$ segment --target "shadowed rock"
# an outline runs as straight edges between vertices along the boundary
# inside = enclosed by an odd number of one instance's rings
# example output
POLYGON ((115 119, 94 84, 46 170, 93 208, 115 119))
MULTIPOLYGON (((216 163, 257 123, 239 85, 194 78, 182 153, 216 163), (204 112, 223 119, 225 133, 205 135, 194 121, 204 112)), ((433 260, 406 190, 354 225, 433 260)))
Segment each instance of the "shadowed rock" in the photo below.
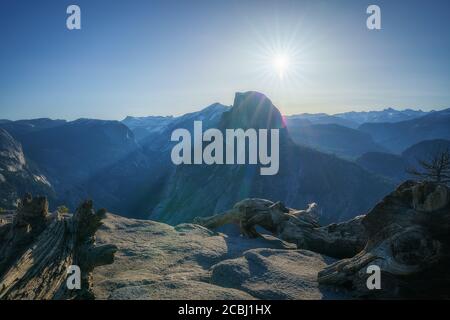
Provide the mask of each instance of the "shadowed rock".
MULTIPOLYGON (((450 277, 448 271, 450 264, 450 192, 448 186, 427 182, 420 183, 407 181, 376 205, 367 215, 357 217, 347 222, 320 227, 314 218, 314 214, 317 209, 313 203, 307 210, 296 210, 263 199, 247 199, 238 203, 230 211, 207 218, 196 218, 194 222, 213 229, 229 223, 240 223, 241 233, 249 237, 258 237, 257 226, 263 227, 285 241, 295 243, 299 249, 306 249, 332 257, 343 259, 332 264, 319 272, 318 280, 321 285, 339 287, 357 297, 382 298, 449 298, 450 277), (368 273, 368 266, 379 266, 381 277, 381 290, 368 290, 367 281, 373 271, 368 273)), ((213 272, 213 278, 220 282, 220 275, 226 270, 227 277, 238 272, 239 266, 236 262, 231 269, 225 264, 213 272)))
POLYGON ((449 298, 450 277, 448 271, 450 264, 450 209, 449 190, 446 186, 428 182, 420 183, 409 181, 399 186, 397 190, 385 198, 362 219, 362 223, 367 231, 368 241, 363 251, 351 258, 339 261, 319 273, 318 279, 321 284, 345 287, 352 290, 356 296, 362 297, 389 298, 449 298), (369 290, 366 283, 369 276, 366 269, 371 265, 379 266, 381 273, 381 290, 369 290))
POLYGON ((101 224, 101 220, 105 214, 105 210, 94 211, 92 201, 86 201, 79 207, 74 215, 48 214, 48 200, 44 197, 33 198, 27 194, 20 202, 17 212, 12 221, 8 223, 0 225, 0 299, 90 299, 94 298, 91 288, 92 284, 92 272, 95 267, 113 262, 116 247, 112 245, 95 246, 95 233, 101 224), (71 265, 79 265, 81 272, 81 290, 68 290, 66 285, 67 273, 71 265))

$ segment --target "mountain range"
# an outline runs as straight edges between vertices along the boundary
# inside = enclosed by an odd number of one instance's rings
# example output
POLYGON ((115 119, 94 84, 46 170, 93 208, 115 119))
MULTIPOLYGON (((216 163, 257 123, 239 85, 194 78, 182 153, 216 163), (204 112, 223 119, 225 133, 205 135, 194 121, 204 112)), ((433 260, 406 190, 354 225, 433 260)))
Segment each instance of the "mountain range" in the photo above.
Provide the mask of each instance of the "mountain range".
MULTIPOLYGON (((66 205, 73 209, 84 198, 92 198, 97 205, 131 218, 148 218, 174 224, 191 221, 193 217, 218 213, 244 198, 256 197, 282 201, 291 207, 303 207, 312 202, 319 202, 322 223, 342 221, 366 212, 404 178, 404 160, 401 152, 427 138, 448 140, 448 110, 430 112, 388 109, 381 111, 329 115, 323 114, 306 114, 283 117, 268 97, 256 92, 236 93, 232 107, 215 103, 199 111, 179 116, 126 117, 123 121, 80 119, 73 121, 42 119, 12 121, 0 120, 2 145, 9 151, 2 152, 2 184, 10 191, 2 193, 2 207, 11 208, 19 195, 27 191, 52 197, 54 205, 66 205), (259 176, 259 165, 173 165, 170 159, 170 152, 175 143, 170 140, 171 133, 178 127, 193 131, 193 121, 203 121, 203 128, 245 128, 278 128, 280 132, 280 170, 276 176, 259 176), (11 160, 23 173, 20 181, 5 173, 11 160), (360 124, 366 120, 376 122, 360 124), (420 136, 416 131, 428 133, 420 136), (378 168, 383 162, 386 168, 378 168)), ((427 149, 418 148, 416 156, 427 153, 427 149)))
POLYGON ((407 148, 424 140, 441 139, 450 139, 450 109, 426 112, 408 109, 400 111, 389 108, 381 111, 359 112, 350 112, 332 115, 322 113, 316 114, 302 114, 285 117, 293 139, 300 144, 312 147, 323 152, 331 153, 347 159, 354 160, 368 152, 383 152, 399 154, 407 148))
POLYGON ((432 112, 424 116, 410 120, 402 121, 394 123, 368 123, 362 124, 358 130, 368 133, 373 137, 374 141, 383 145, 392 152, 399 153, 411 146, 421 141, 435 139, 450 139, 450 108, 439 111, 432 112))
POLYGON ((406 109, 402 110, 396 110, 392 108, 387 108, 380 111, 370 111, 354 112, 356 111, 335 114, 334 116, 360 125, 364 123, 392 123, 415 119, 416 118, 421 117, 435 111, 426 112, 419 109, 419 110, 406 109))
POLYGON ((408 172, 409 169, 420 168, 419 161, 430 161, 433 156, 439 153, 450 149, 450 140, 439 139, 422 141, 404 150, 400 155, 382 152, 369 152, 356 159, 356 163, 372 172, 389 178, 396 182, 400 182, 409 179, 413 178, 408 172))
POLYGON ((258 165, 216 165, 204 166, 181 165, 176 168, 166 182, 162 200, 149 216, 149 218, 174 224, 188 221, 196 216, 201 216, 208 212, 218 213, 228 208, 235 202, 248 197, 254 197, 270 199, 279 199, 288 205, 301 207, 313 202, 320 203, 322 210, 322 221, 339 221, 366 211, 394 186, 390 183, 369 173, 357 165, 334 156, 295 144, 292 140, 279 111, 268 98, 257 92, 236 93, 235 100, 231 109, 223 113, 218 128, 278 128, 280 132, 280 170, 276 176, 260 176, 258 165), (348 215, 343 216, 344 210, 348 215))
POLYGON ((367 152, 381 152, 386 151, 384 147, 376 143, 370 135, 359 130, 336 124, 312 124, 306 120, 287 118, 287 127, 292 138, 297 144, 311 147, 320 151, 333 154, 348 159, 353 159, 367 152))
POLYGON ((415 119, 433 112, 434 111, 427 112, 420 110, 414 110, 410 109, 398 110, 391 108, 387 108, 379 111, 361 111, 357 112, 355 111, 333 114, 332 115, 324 113, 304 113, 287 116, 288 119, 298 119, 307 120, 312 124, 335 124, 355 129, 364 123, 392 123, 415 119))

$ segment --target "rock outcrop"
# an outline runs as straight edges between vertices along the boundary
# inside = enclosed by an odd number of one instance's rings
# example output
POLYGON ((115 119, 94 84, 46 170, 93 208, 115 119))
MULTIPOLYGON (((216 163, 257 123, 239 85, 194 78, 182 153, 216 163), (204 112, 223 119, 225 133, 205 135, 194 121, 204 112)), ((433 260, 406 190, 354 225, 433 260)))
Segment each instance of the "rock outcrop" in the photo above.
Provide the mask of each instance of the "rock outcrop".
POLYGON ((240 258, 225 260, 215 265, 211 269, 211 283, 228 288, 232 288, 244 291, 259 299, 266 299, 289 300, 293 299, 300 300, 341 299, 350 296, 343 293, 337 293, 332 290, 328 290, 320 287, 317 281, 317 273, 324 268, 331 262, 331 259, 310 251, 304 250, 289 250, 260 248, 246 251, 240 258))
MULTIPOLYGON (((357 217, 347 222, 320 227, 314 217, 316 209, 315 203, 306 210, 298 210, 287 208, 282 204, 260 199, 247 199, 238 203, 228 212, 205 218, 196 218, 194 222, 213 229, 229 223, 239 223, 242 234, 250 238, 260 236, 255 227, 261 227, 285 241, 296 244, 298 249, 305 249, 336 258, 343 259, 334 263, 318 273, 318 280, 321 285, 341 288, 359 298, 449 298, 450 277, 447 271, 450 266, 450 193, 448 186, 427 182, 420 183, 407 181, 376 205, 367 215, 357 217), (369 289, 367 282, 373 271, 369 266, 375 266, 380 269, 381 289, 369 289)), ((242 269, 240 261, 231 267, 226 264, 217 271, 213 271, 213 278, 221 279, 220 273, 223 268, 229 271, 229 277, 235 270, 242 269), (219 276, 214 276, 215 272, 219 272, 219 276)))
POLYGON ((450 298, 450 278, 448 271, 450 267, 450 194, 449 188, 445 186, 428 182, 420 183, 409 181, 399 186, 397 190, 385 198, 362 219, 362 223, 366 230, 368 238, 367 244, 364 249, 354 257, 339 261, 320 272, 318 279, 321 284, 339 286, 349 288, 357 297, 382 298, 450 298), (369 276, 367 270, 368 266, 378 266, 381 272, 381 290, 369 290, 366 282, 369 276))
POLYGON ((5 130, 0 127, 0 207, 4 209, 14 209, 17 205, 17 201, 22 194, 29 192, 46 195, 52 199, 54 195, 54 191, 52 186, 45 175, 32 165, 31 166, 23 151, 22 145, 5 130))
POLYGON ((253 91, 247 92, 236 92, 234 102, 232 108, 223 114, 219 126, 219 128, 223 130, 228 129, 246 129, 250 128, 257 129, 281 129, 286 128, 283 118, 279 110, 275 107, 270 99, 261 93, 253 91))
POLYGON ((105 214, 105 210, 94 211, 92 201, 86 201, 79 207, 74 215, 49 214, 47 198, 27 195, 20 201, 18 209, 11 222, 0 224, 0 299, 90 299, 94 298, 92 291, 92 270, 99 265, 112 263, 116 249, 114 245, 95 246, 95 233, 101 224, 101 220, 105 214), (81 290, 68 290, 66 283, 68 270, 71 265, 79 266, 81 273, 81 290))

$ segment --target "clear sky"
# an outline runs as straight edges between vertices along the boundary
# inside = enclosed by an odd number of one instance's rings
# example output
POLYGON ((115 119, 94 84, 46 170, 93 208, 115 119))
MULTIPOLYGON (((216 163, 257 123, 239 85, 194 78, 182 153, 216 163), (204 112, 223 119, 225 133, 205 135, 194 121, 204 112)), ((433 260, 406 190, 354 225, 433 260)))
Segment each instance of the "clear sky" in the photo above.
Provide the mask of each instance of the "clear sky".
POLYGON ((313 0, 277 1, 255 0, 166 0, 162 1, 66 0, 0 0, 0 118, 14 119, 44 117, 72 119, 83 117, 107 119, 121 119, 128 115, 135 116, 181 114, 197 110, 215 102, 231 105, 236 91, 256 90, 265 93, 284 114, 311 112, 334 113, 353 110, 380 109, 384 107, 438 109, 450 106, 450 0, 397 0, 393 1, 365 0, 313 0), (69 31, 66 27, 66 7, 74 3, 81 7, 82 30, 69 31), (366 9, 372 3, 381 7, 382 30, 372 31, 366 28, 366 9), (276 69, 276 60, 280 55, 288 59, 282 76, 276 69))

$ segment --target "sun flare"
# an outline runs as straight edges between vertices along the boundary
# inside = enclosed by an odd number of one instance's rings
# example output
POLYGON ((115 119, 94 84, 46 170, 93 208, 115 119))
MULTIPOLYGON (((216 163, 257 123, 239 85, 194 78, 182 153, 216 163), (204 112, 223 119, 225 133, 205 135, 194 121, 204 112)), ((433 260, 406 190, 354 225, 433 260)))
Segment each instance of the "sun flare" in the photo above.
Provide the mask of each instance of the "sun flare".
POLYGON ((290 64, 290 60, 288 56, 284 54, 277 54, 273 59, 272 64, 279 77, 282 78, 288 69, 290 64))
POLYGON ((255 68, 255 73, 266 85, 275 90, 290 90, 298 87, 306 83, 307 67, 309 63, 310 51, 312 47, 311 41, 302 34, 302 29, 298 26, 292 26, 287 30, 283 31, 276 28, 270 28, 269 30, 257 31, 255 36, 256 42, 248 49, 252 54, 252 59, 251 61, 255 68))

